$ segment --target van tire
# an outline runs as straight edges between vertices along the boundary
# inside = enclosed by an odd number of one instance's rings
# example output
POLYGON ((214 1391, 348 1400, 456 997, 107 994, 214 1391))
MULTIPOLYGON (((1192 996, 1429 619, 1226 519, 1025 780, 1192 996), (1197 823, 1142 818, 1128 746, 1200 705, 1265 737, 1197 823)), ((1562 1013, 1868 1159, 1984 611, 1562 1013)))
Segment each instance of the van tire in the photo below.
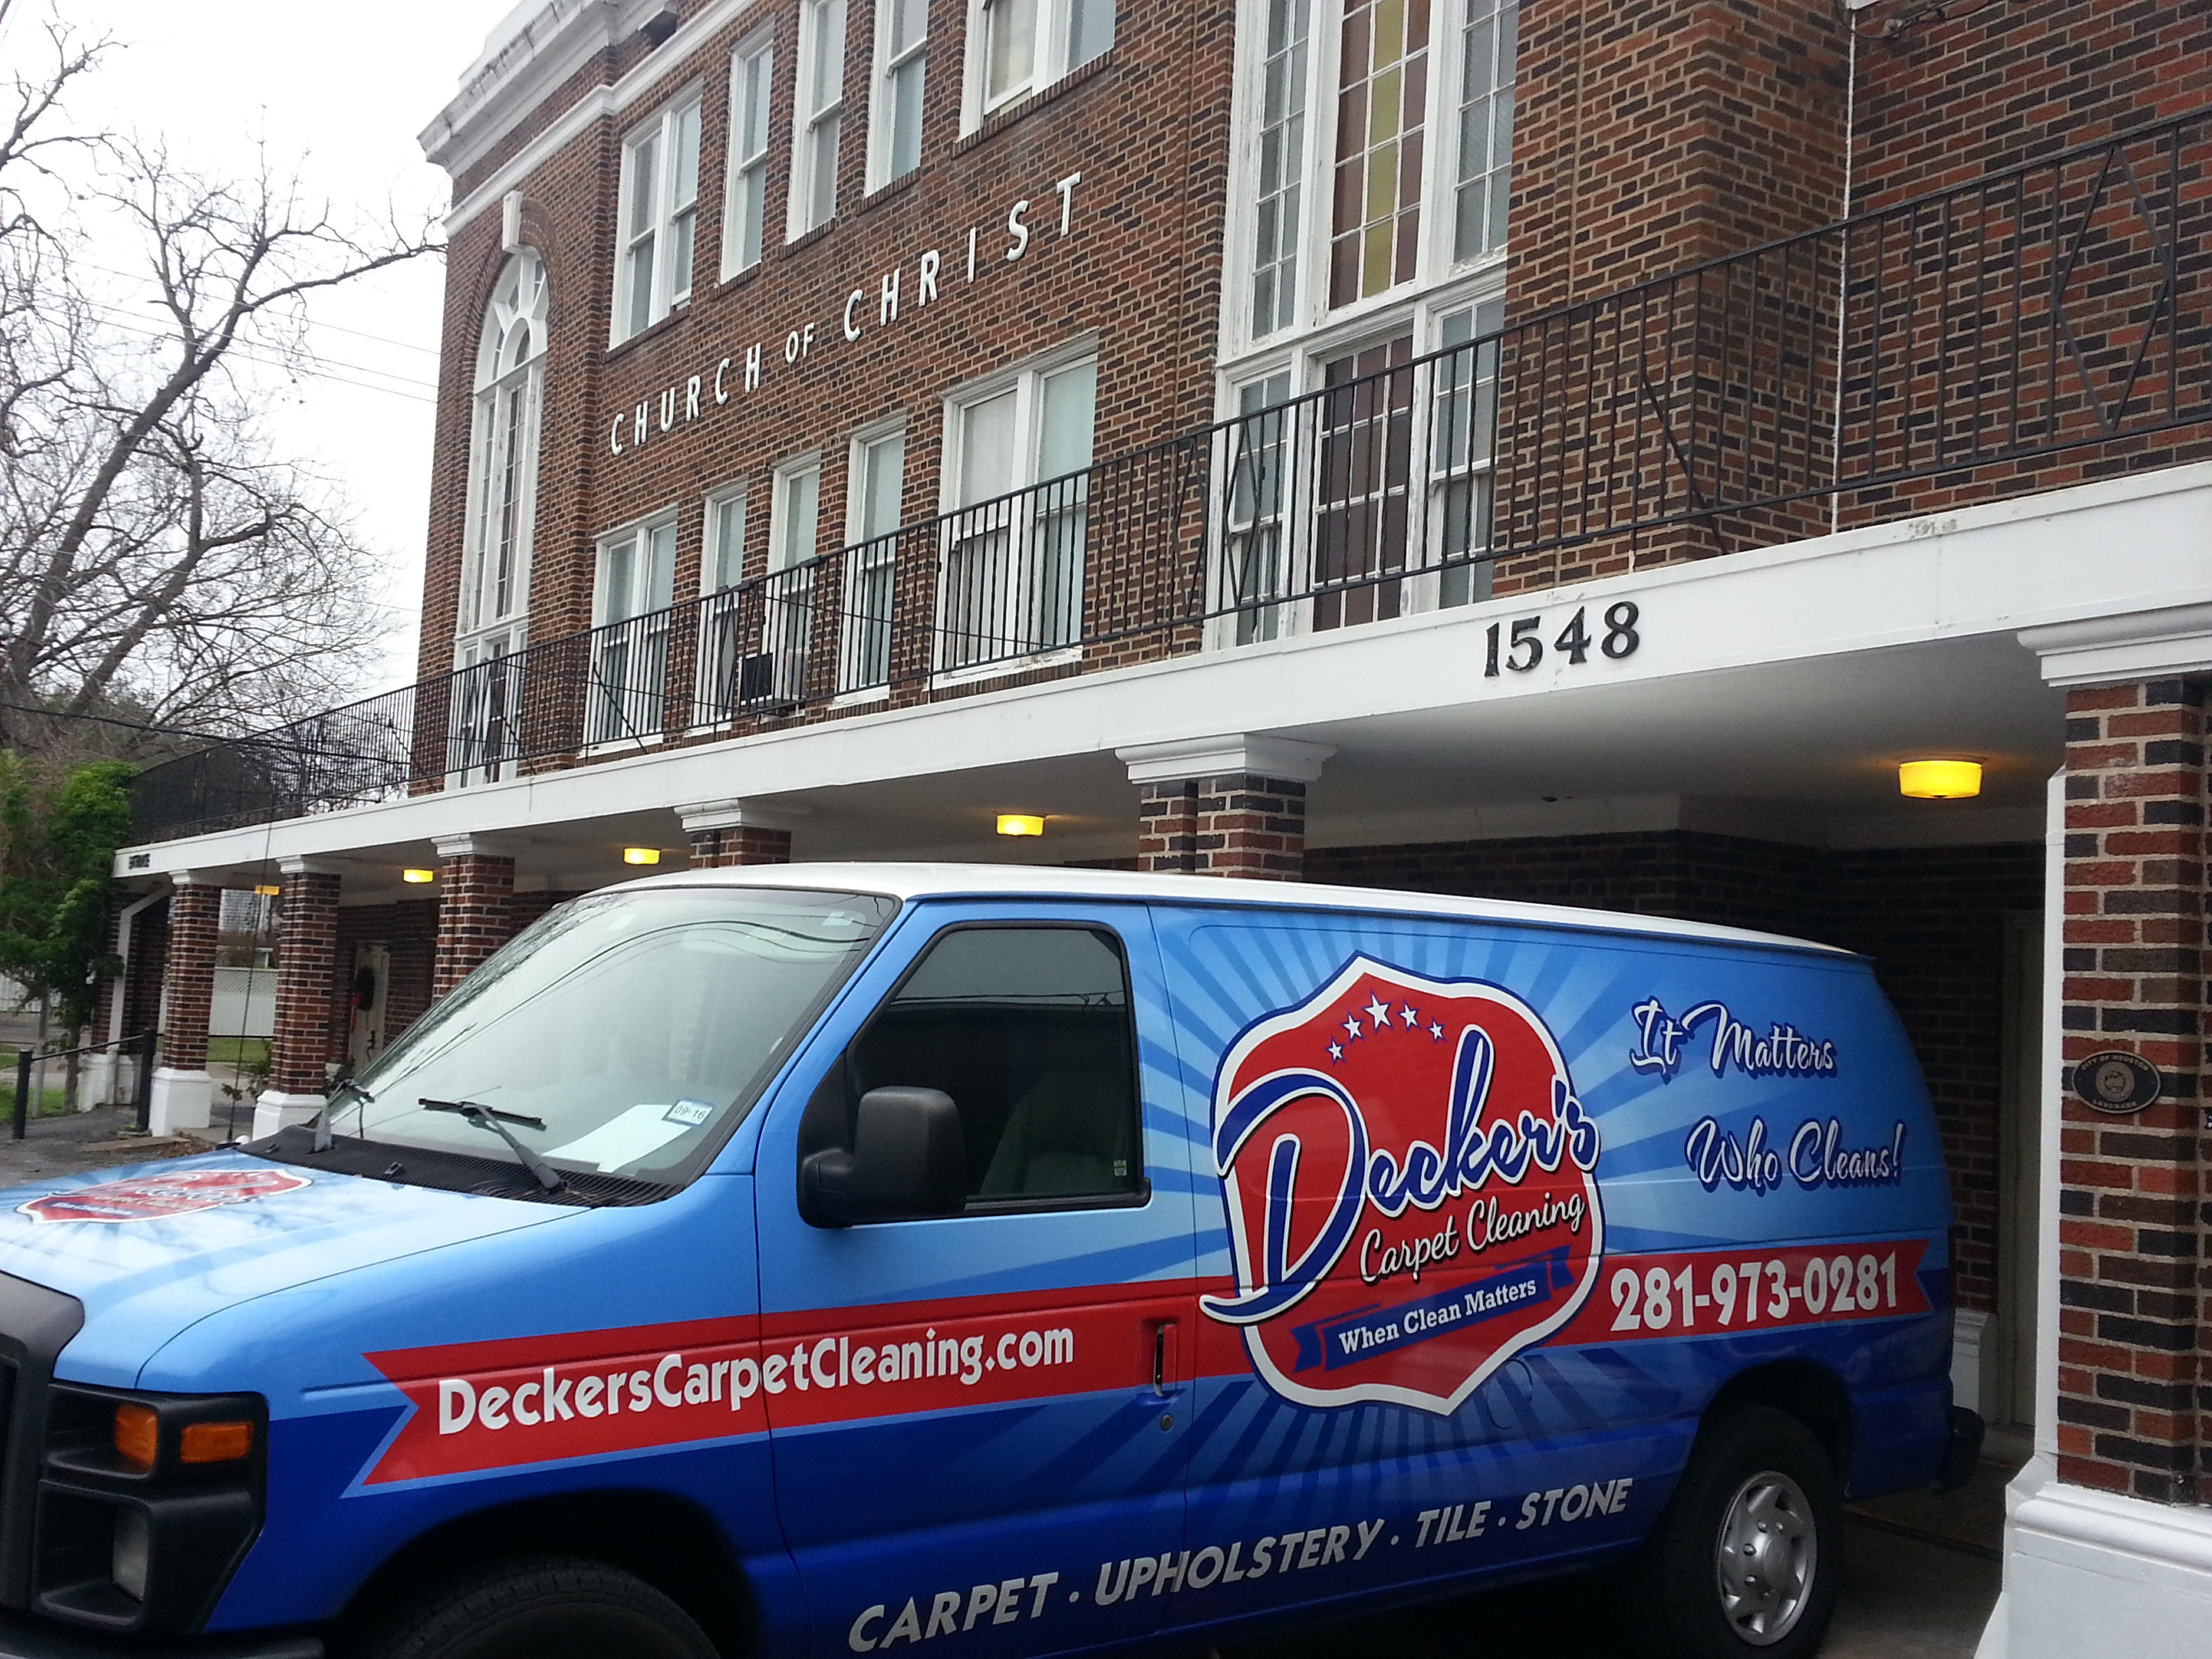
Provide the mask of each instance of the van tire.
POLYGON ((359 1644, 347 1650, 358 1659, 717 1659, 717 1650, 697 1624, 671 1598, 635 1576, 594 1561, 542 1557, 511 1560, 441 1585, 374 1623, 359 1644))
POLYGON ((1753 1405, 1733 1412, 1701 1430, 1682 1479, 1631 1574, 1632 1624, 1642 1626, 1652 1653, 1666 1659, 1808 1659, 1820 1646, 1832 1615, 1843 1565, 1840 1484, 1826 1449, 1802 1421, 1773 1407, 1753 1405))

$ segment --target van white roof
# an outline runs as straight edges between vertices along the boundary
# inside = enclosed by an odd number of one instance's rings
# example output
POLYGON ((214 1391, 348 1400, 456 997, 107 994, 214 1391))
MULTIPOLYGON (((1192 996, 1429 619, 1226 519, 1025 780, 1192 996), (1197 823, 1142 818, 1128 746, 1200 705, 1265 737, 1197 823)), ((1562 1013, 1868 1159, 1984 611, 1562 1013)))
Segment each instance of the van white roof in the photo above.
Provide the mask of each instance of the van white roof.
POLYGON ((898 899, 1006 897, 1145 901, 1262 908, 1314 908, 1395 916, 1441 916, 1726 944, 1748 945, 1850 956, 1837 947, 1787 936, 1686 921, 1584 908, 1329 884, 1006 865, 867 862, 826 862, 691 870, 645 878, 608 890, 703 885, 817 889, 880 894, 898 899))

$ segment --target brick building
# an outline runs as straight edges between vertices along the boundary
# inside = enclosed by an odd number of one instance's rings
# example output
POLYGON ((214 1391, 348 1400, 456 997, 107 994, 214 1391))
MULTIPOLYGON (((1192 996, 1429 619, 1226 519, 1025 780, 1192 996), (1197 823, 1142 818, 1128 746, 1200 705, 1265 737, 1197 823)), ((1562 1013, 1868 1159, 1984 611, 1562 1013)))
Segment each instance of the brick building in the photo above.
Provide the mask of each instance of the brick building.
POLYGON ((2212 1584, 2212 1326, 2201 1245, 2204 690, 2211 660, 2210 11, 2203 5, 1819 3, 1402 0, 526 0, 422 137, 454 195, 420 683, 146 775, 113 1029, 160 1018, 164 1121, 204 1115, 211 888, 283 886, 276 1064, 259 1127, 315 1110, 329 1065, 367 1059, 521 925, 635 866, 897 857, 1124 866, 1547 900, 1772 927, 1868 952, 1914 1039, 1938 1106, 1954 1180, 1958 1392, 2038 1447, 2016 1492, 2000 1650, 2021 1655, 2166 1636, 2212 1584), (2155 1067, 2156 1098, 2114 1113, 2076 1097, 2074 1064, 2117 1049, 2155 1067), (1903 763, 1978 761, 1971 798, 1906 799, 1903 763), (2119 1572, 2142 1589, 2124 1607, 2075 1592, 2119 1572))

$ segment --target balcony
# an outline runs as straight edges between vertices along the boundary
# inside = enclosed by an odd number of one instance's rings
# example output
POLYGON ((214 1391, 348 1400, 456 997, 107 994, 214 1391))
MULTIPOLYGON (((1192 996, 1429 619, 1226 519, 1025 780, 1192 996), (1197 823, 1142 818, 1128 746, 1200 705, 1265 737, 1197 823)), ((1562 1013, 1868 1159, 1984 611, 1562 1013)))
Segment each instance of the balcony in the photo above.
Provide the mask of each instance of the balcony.
POLYGON ((2204 300, 2212 280, 2212 113, 2161 124, 1540 316, 1435 353, 646 615, 581 632, 149 768, 137 781, 135 841, 145 842, 456 789, 674 744, 701 743, 1279 638, 1372 627, 1395 617, 1691 558, 1713 556, 2212 453, 2212 341, 2204 300))

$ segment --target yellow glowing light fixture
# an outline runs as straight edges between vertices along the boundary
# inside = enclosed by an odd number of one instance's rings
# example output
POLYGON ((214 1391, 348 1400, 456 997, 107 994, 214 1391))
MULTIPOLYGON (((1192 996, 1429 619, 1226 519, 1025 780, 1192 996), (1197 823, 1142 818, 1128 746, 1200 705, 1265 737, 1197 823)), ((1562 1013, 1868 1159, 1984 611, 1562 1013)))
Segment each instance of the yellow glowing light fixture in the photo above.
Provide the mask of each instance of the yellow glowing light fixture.
POLYGON ((252 890, 256 895, 266 896, 281 896, 282 890, 280 885, 256 885, 252 890))
POLYGON ((623 853, 623 860, 627 865, 647 866, 657 865, 662 857, 659 848, 643 847, 626 847, 623 853))
POLYGON ((1904 762, 1898 769, 1900 793, 1909 798, 1929 799, 1951 799, 1973 798, 1980 793, 1983 768, 1980 763, 1970 760, 1931 758, 1904 762))
POLYGON ((436 873, 432 870, 425 868, 405 868, 401 872, 403 882, 411 884, 423 884, 434 882, 436 873))
POLYGON ((1015 813, 999 814, 996 819, 996 833, 1002 836, 1042 836, 1044 828, 1044 818, 1042 815, 1015 813))

